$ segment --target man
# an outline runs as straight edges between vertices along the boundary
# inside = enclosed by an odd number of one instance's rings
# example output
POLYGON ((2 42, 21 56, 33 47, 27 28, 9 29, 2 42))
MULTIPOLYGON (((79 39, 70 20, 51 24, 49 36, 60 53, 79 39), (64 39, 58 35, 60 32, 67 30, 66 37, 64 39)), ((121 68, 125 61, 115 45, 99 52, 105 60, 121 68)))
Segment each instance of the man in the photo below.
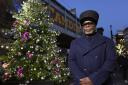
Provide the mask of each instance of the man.
POLYGON ((104 31, 105 30, 101 27, 99 27, 98 29, 97 27, 97 32, 102 35, 103 35, 104 31))
POLYGON ((116 58, 115 52, 114 45, 113 41, 108 38, 101 35, 96 32, 96 26, 99 18, 99 14, 96 11, 92 10, 88 10, 82 13, 81 13, 80 17, 80 21, 84 34, 83 36, 77 39, 76 39, 71 43, 68 61, 70 70, 73 77, 74 83, 74 85, 112 85, 111 81, 110 80, 110 74, 113 72, 115 64, 116 58))

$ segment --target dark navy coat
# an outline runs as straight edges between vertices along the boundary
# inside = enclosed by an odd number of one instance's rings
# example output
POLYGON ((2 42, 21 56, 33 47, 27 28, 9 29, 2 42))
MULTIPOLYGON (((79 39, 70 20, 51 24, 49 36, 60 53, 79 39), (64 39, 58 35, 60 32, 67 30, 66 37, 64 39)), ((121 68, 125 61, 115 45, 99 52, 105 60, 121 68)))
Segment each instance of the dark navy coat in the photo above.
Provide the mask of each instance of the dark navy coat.
POLYGON ((84 77, 88 77, 92 80, 93 84, 94 85, 105 85, 102 83, 105 83, 109 77, 111 72, 114 70, 116 58, 115 48, 114 44, 112 40, 97 33, 94 35, 89 37, 85 36, 83 36, 80 38, 73 40, 71 44, 70 49, 68 61, 69 66, 72 76, 73 74, 74 81, 74 85, 80 85, 80 79, 84 77))

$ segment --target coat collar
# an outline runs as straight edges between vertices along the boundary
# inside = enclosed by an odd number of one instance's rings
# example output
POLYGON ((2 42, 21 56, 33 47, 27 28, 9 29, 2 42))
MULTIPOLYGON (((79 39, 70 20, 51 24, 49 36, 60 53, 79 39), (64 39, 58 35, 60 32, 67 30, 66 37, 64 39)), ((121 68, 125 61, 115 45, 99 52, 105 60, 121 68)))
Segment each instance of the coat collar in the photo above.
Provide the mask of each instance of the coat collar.
POLYGON ((98 33, 96 33, 96 34, 90 37, 91 38, 91 42, 86 38, 88 37, 84 35, 82 36, 80 42, 82 43, 80 43, 82 48, 84 48, 81 50, 85 51, 83 53, 83 55, 85 55, 97 47, 104 43, 105 43, 105 38, 101 35, 98 33))

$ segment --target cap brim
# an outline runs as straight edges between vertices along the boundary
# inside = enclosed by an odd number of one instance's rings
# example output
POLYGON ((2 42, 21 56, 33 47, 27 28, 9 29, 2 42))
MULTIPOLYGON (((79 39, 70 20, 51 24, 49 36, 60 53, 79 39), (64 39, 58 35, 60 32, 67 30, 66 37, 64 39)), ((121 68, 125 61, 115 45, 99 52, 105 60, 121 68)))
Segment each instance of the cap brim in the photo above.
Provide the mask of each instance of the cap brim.
POLYGON ((84 17, 84 18, 80 20, 81 25, 86 21, 90 21, 95 23, 96 25, 97 23, 97 21, 91 17, 84 17))

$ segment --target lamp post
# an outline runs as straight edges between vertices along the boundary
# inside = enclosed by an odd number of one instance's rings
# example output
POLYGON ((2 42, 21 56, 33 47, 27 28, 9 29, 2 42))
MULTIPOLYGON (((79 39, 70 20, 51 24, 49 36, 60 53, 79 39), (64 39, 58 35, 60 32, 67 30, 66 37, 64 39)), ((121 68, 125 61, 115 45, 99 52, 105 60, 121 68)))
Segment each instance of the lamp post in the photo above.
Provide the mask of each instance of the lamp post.
POLYGON ((113 39, 113 36, 112 25, 110 25, 110 29, 111 39, 113 39))

